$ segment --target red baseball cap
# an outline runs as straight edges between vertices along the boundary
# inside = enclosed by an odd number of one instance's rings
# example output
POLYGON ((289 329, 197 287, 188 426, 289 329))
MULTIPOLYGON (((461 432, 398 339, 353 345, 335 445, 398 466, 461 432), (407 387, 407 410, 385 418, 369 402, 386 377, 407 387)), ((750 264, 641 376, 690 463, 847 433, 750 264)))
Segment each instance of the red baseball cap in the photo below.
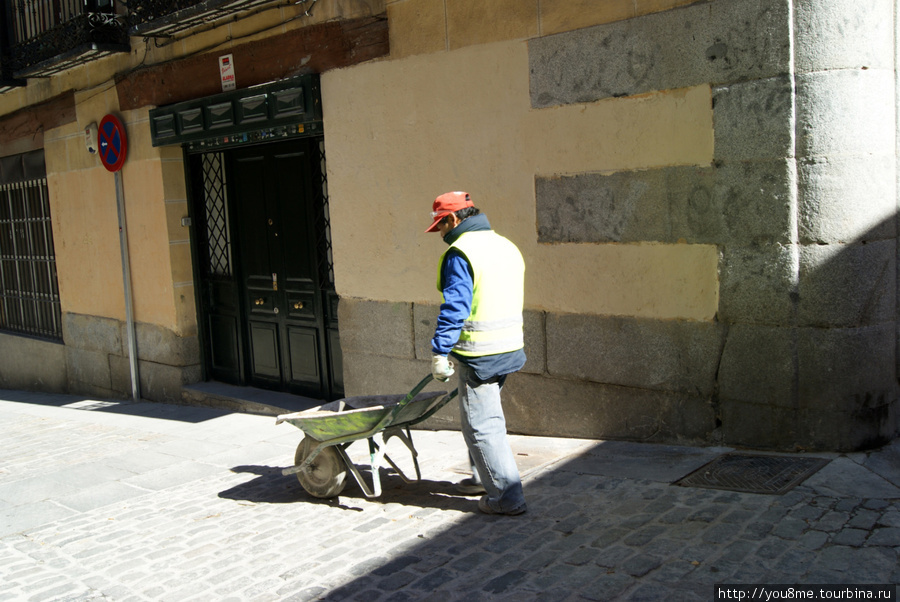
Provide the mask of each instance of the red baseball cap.
POLYGON ((434 221, 431 225, 425 232, 434 232, 438 231, 438 225, 443 218, 450 214, 467 207, 474 207, 468 192, 455 191, 442 194, 435 199, 433 206, 432 217, 434 221))

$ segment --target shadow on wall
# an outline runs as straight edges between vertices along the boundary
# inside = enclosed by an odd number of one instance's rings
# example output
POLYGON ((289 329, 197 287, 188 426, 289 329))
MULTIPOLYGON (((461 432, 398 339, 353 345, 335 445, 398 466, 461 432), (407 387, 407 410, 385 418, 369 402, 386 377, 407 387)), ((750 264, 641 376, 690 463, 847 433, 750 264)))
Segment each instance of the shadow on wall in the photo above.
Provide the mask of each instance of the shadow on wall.
MULTIPOLYGON (((894 214, 849 242, 825 242, 803 227, 803 195, 801 191, 800 245, 762 244, 740 248, 723 248, 719 321, 727 326, 716 380, 718 411, 728 436, 726 444, 744 445, 767 441, 765 430, 770 429, 772 447, 803 449, 858 450, 881 446, 897 435, 900 424, 897 373, 897 228, 894 214)), ((861 209, 850 204, 845 211, 861 209)), ((810 166, 800 165, 801 173, 810 166)))
MULTIPOLYGON (((520 433, 702 445, 728 445, 787 450, 863 450, 883 445, 897 435, 900 418, 897 382, 897 260, 896 217, 892 214, 852 241, 826 244, 807 231, 800 231, 800 245, 755 235, 750 214, 771 222, 771 202, 783 195, 772 192, 789 167, 783 161, 778 171, 758 178, 764 185, 754 186, 746 179, 712 174, 717 168, 671 168, 661 180, 655 202, 673 205, 666 215, 685 217, 706 227, 692 235, 670 223, 671 237, 711 245, 722 228, 743 226, 745 235, 731 244, 719 244, 720 305, 715 322, 666 321, 625 317, 543 314, 526 318, 526 345, 539 362, 509 380, 504 394, 511 429, 520 433), (676 212, 674 204, 686 198, 691 209, 676 212), (685 191, 681 180, 691 179, 696 187, 685 191), (690 200, 698 196, 705 200, 701 205, 690 200)), ((615 176, 590 176, 590 189, 621 190, 615 176)), ((572 195, 588 183, 571 181, 555 184, 572 195)), ((594 194, 579 197, 595 204, 603 195, 594 194)), ((557 209, 572 203, 552 203, 557 209)), ((629 238, 610 242, 636 242, 629 238)), ((639 199, 648 199, 645 188, 639 199)))

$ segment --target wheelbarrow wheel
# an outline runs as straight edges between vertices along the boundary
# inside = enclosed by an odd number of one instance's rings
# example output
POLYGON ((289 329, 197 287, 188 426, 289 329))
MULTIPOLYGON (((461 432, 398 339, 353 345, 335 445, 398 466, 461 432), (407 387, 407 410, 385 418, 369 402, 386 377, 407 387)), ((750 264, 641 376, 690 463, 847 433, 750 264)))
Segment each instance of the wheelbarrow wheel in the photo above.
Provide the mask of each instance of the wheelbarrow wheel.
MULTIPOLYGON (((346 485, 347 468, 337 451, 334 447, 327 447, 318 454, 307 469, 296 473, 297 478, 302 486, 310 495, 320 498, 330 498, 339 495, 346 485)), ((309 437, 305 437, 298 446, 295 455, 295 465, 302 464, 311 454, 319 443, 309 437)))

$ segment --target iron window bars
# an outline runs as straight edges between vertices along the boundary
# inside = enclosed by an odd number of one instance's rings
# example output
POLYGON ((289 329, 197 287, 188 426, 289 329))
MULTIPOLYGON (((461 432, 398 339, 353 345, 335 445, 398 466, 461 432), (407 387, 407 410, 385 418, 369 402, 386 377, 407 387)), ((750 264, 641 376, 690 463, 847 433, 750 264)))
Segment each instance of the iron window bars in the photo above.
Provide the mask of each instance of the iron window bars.
POLYGON ((0 329, 56 340, 62 340, 61 309, 46 177, 15 183, 0 185, 0 329))

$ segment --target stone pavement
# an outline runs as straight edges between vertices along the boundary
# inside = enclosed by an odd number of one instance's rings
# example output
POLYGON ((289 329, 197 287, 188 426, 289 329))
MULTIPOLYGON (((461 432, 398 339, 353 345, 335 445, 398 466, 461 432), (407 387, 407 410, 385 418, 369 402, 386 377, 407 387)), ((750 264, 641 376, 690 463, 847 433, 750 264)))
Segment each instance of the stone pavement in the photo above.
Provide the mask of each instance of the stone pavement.
MULTIPOLYGON (((0 391, 0 600, 235 601, 302 600, 712 600, 715 584, 879 584, 900 582, 900 442, 869 454, 815 454, 831 462, 783 496, 676 486, 671 483, 730 450, 515 436, 511 439, 523 472, 529 513, 516 517, 485 516, 477 512, 477 499, 455 496, 449 484, 463 477, 465 452, 459 432, 415 431, 424 481, 405 485, 393 472, 383 471, 384 495, 370 500, 352 483, 335 501, 310 498, 293 476, 282 476, 281 469, 290 465, 302 432, 270 417, 164 404, 107 402, 70 396, 0 391)), ((409 460, 401 443, 391 440, 396 460, 409 460)), ((364 443, 349 448, 365 453, 364 443)))

